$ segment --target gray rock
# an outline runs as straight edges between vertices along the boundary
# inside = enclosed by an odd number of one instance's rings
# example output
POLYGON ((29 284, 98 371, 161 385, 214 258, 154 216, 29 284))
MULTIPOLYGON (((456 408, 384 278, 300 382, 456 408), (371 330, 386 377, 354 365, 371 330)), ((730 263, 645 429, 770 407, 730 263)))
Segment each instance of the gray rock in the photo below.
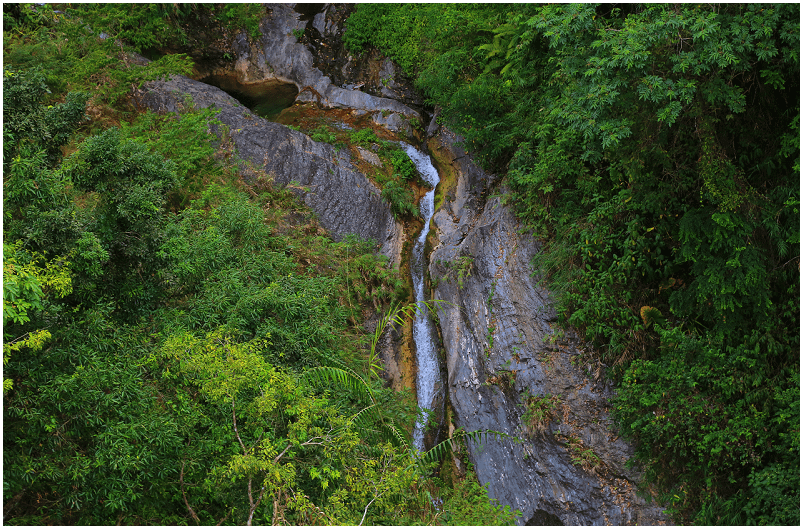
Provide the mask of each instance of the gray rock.
MULTIPOLYGON (((422 123, 422 116, 418 110, 389 97, 378 97, 374 87, 367 90, 366 83, 372 86, 377 80, 378 69, 370 67, 371 61, 357 60, 363 70, 376 72, 375 79, 355 79, 351 76, 333 74, 341 68, 348 69, 341 59, 344 49, 341 40, 345 19, 353 7, 341 4, 266 4, 268 13, 260 22, 260 36, 254 40, 243 30, 230 34, 212 20, 190 25, 190 49, 178 43, 168 49, 172 52, 190 53, 195 62, 195 79, 224 80, 238 91, 246 93, 255 88, 273 85, 293 85, 297 90, 296 102, 314 103, 323 108, 349 109, 372 114, 381 112, 398 115, 389 122, 393 132, 411 130, 407 123, 413 118, 422 123), (341 86, 336 86, 320 67, 339 79, 341 86), (299 43, 294 32, 304 30, 306 34, 299 43)), ((409 97, 407 83, 402 85, 394 81, 402 76, 391 61, 381 59, 382 71, 393 76, 387 94, 421 104, 421 97, 409 97)), ((230 88, 216 81, 210 81, 224 89, 230 88)))
POLYGON ((271 15, 261 23, 262 37, 255 42, 249 45, 243 32, 236 37, 234 49, 237 58, 236 69, 240 82, 253 82, 273 79, 296 84, 300 93, 297 100, 301 102, 315 102, 325 108, 358 109, 371 112, 388 111, 405 117, 421 120, 420 114, 408 106, 391 99, 376 97, 358 90, 349 90, 333 85, 329 77, 325 76, 314 64, 312 53, 305 45, 298 43, 292 32, 305 27, 308 22, 300 21, 300 15, 293 9, 291 4, 269 4, 271 15))
POLYGON ((395 65, 393 61, 387 58, 382 63, 379 75, 382 81, 386 81, 392 83, 396 74, 396 69, 395 65))
POLYGON ((327 35, 327 29, 326 20, 327 16, 326 9, 315 15, 313 19, 312 26, 323 36, 327 35))
POLYGON ((313 141, 305 134, 265 120, 255 115, 222 90, 181 76, 173 76, 170 80, 150 82, 134 92, 134 98, 140 105, 158 112, 175 112, 193 104, 197 108, 219 108, 218 118, 226 127, 240 157, 272 177, 277 184, 287 186, 305 202, 317 215, 322 225, 338 240, 351 233, 376 240, 392 263, 400 263, 402 225, 394 220, 387 204, 381 199, 379 190, 349 162, 349 153, 337 153, 332 145, 313 141))
POLYGON ((359 154, 361 158, 369 163, 378 167, 384 167, 378 155, 366 149, 357 146, 356 149, 359 154))
POLYGON ((381 95, 387 98, 396 99, 399 97, 399 94, 393 90, 385 86, 381 88, 381 95))
MULTIPOLYGON (((318 9, 312 23, 307 25, 303 40, 314 57, 314 65, 330 78, 335 85, 347 88, 349 84, 364 84, 362 90, 375 96, 395 99, 421 113, 425 100, 414 88, 414 79, 405 74, 399 66, 374 49, 368 50, 355 57, 348 52, 342 40, 349 15, 358 8, 356 4, 327 4, 318 9)), ((308 12, 307 8, 302 8, 303 4, 295 4, 294 10, 308 12)))
POLYGON ((441 111, 441 107, 436 107, 436 108, 426 131, 426 137, 433 137, 439 130, 440 126, 438 123, 438 119, 441 111))
POLYGON ((439 317, 447 364, 449 397, 455 414, 456 425, 466 431, 491 430, 506 433, 509 438, 484 438, 483 444, 467 443, 480 483, 489 482, 489 496, 524 513, 519 523, 557 520, 566 525, 665 523, 664 511, 635 494, 640 474, 624 466, 634 451, 629 444, 617 438, 610 424, 608 399, 614 394, 602 375, 602 366, 573 365, 581 349, 574 335, 552 342, 554 313, 547 290, 538 285, 529 264, 539 247, 537 240, 519 233, 521 227, 510 209, 497 196, 489 198, 482 208, 480 196, 492 183, 492 177, 479 169, 452 143, 456 138, 442 129, 439 139, 449 153, 450 166, 458 171, 458 183, 434 218, 438 242, 430 255, 430 276, 435 288, 432 298, 450 302, 440 306, 439 317), (552 421, 540 428, 534 428, 524 422, 524 392, 530 395, 559 395, 561 402, 552 421), (580 443, 599 457, 598 465, 575 466, 568 444, 580 443), (460 287, 453 265, 462 256, 465 268, 460 287))
POLYGON ((372 121, 378 125, 396 133, 402 133, 407 137, 413 137, 413 129, 403 115, 396 113, 389 113, 384 116, 384 112, 377 112, 372 115, 372 121))

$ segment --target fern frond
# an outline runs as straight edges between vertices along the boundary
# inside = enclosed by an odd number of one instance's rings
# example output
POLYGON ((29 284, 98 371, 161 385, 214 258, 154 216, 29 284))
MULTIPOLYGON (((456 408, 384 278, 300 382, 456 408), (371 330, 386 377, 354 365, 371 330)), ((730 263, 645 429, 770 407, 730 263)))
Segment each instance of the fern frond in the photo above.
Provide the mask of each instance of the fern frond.
POLYGON ((320 366, 305 370, 300 376, 301 379, 305 379, 312 383, 323 384, 337 384, 351 390, 362 398, 374 404, 376 400, 372 390, 365 380, 351 369, 347 368, 339 368, 328 366, 320 366))
POLYGON ((440 300, 432 300, 430 301, 422 301, 402 306, 391 307, 385 316, 379 321, 372 338, 370 348, 369 370, 371 374, 376 375, 379 367, 377 363, 377 344, 387 327, 396 325, 402 327, 406 321, 411 321, 417 314, 421 310, 426 309, 432 312, 436 311, 440 305, 448 302, 440 300))
POLYGON ((395 441, 395 444, 400 447, 406 452, 410 451, 409 437, 403 431, 396 427, 392 420, 387 421, 385 420, 380 423, 386 434, 386 438, 395 441))
POLYGON ((364 421, 369 420, 371 414, 373 418, 379 404, 375 403, 360 410, 350 419, 354 424, 359 425, 364 423, 364 421))
POLYGON ((406 451, 409 447, 407 436, 403 434, 402 430, 396 427, 393 421, 384 417, 378 404, 376 403, 358 411, 351 419, 351 420, 365 436, 370 441, 378 440, 391 442, 406 451))
POLYGON ((455 443, 464 439, 468 439, 481 444, 489 440, 490 436, 494 439, 501 438, 511 438, 509 434, 493 430, 478 430, 471 432, 466 432, 457 429, 453 436, 437 444, 416 459, 415 464, 418 467, 424 467, 432 463, 440 460, 446 455, 452 451, 455 443))

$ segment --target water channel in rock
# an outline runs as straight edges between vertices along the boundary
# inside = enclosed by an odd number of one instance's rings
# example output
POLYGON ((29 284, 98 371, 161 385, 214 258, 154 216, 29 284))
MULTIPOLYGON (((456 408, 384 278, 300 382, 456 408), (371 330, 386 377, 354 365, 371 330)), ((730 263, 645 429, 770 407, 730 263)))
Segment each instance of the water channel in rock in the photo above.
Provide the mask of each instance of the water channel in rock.
MULTIPOLYGON (((422 412, 413 430, 413 446, 420 451, 424 450, 423 442, 429 411, 433 404, 436 384, 440 376, 438 358, 433 336, 434 329, 431 315, 424 305, 417 313, 413 326, 413 333, 417 354, 417 403, 422 412)), ((423 228, 412 249, 411 264, 411 271, 415 302, 426 302, 424 289, 425 277, 427 269, 427 259, 424 252, 426 239, 430 229, 430 221, 434 212, 434 198, 436 186, 439 182, 439 176, 429 157, 410 145, 405 145, 404 149, 414 163, 422 178, 432 189, 426 193, 420 202, 419 208, 423 221, 423 228)))

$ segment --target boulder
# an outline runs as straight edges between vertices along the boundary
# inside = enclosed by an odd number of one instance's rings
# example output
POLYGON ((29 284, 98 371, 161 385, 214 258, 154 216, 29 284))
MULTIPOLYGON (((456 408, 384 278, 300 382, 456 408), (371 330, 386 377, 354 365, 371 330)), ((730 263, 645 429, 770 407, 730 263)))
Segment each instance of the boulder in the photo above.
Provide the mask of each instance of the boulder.
POLYGON ((381 161, 379 156, 376 153, 356 145, 356 149, 360 157, 367 162, 378 167, 383 167, 383 163, 381 161))
MULTIPOLYGON (((358 4, 316 4, 316 10, 305 26, 302 42, 307 45, 314 58, 314 66, 318 68, 338 86, 345 87, 351 84, 362 84, 362 90, 373 95, 396 100, 418 111, 422 111, 424 99, 415 89, 414 80, 401 69, 398 64, 382 55, 378 50, 368 50, 356 55, 349 53, 342 40, 349 15, 358 8, 358 4)), ((295 4, 294 10, 304 10, 305 4, 295 4)))

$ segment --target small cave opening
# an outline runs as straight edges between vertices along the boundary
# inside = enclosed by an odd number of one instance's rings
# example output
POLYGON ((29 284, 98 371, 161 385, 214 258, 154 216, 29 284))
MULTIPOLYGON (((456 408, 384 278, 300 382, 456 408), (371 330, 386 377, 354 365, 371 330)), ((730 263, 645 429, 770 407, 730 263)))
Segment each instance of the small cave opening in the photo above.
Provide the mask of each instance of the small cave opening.
POLYGON ((312 19, 313 17, 324 9, 326 5, 325 3, 299 3, 294 6, 294 11, 300 14, 299 21, 307 21, 312 19))
POLYGON ((542 509, 537 509, 533 514, 533 516, 526 522, 525 526, 564 526, 563 522, 556 516, 542 509))
POLYGON ((241 83, 234 75, 213 74, 200 79, 201 82, 218 87, 233 97, 257 115, 273 122, 283 110, 292 106, 299 92, 296 85, 272 79, 253 83, 241 83))

